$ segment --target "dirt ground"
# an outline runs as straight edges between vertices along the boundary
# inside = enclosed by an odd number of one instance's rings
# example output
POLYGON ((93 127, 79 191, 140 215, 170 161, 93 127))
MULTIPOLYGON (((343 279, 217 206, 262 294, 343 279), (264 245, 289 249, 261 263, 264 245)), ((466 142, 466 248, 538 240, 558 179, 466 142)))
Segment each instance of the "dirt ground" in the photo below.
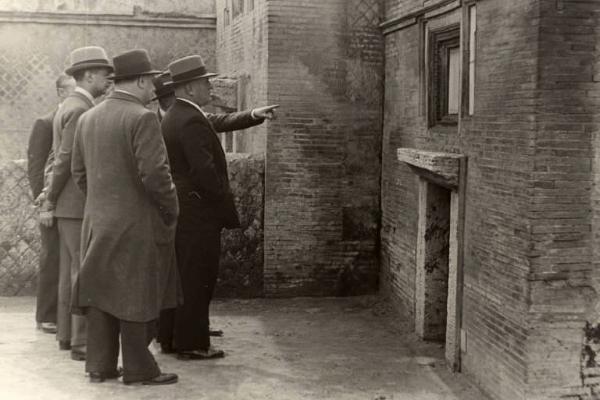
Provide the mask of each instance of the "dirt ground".
POLYGON ((85 375, 83 363, 70 360, 69 352, 59 351, 53 336, 34 330, 34 298, 0 298, 0 399, 87 400, 129 399, 133 400, 176 399, 252 400, 257 399, 289 400, 326 399, 355 400, 484 400, 489 399, 466 380, 465 376, 448 372, 443 360, 443 347, 439 344, 422 342, 408 329, 409 325, 389 310, 379 298, 370 296, 349 298, 319 298, 239 300, 217 301, 213 307, 212 326, 223 330, 226 334, 212 343, 226 351, 226 358, 209 361, 182 361, 160 353, 155 345, 151 345, 162 371, 179 373, 179 384, 159 387, 125 386, 118 380, 91 385, 85 375))

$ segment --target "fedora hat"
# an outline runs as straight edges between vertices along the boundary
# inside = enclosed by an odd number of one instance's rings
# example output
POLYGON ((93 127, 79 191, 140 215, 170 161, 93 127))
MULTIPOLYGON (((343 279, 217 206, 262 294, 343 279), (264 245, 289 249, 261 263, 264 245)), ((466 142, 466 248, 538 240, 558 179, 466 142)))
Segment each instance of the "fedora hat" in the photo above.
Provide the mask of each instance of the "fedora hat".
POLYGON ((154 78, 153 81, 155 89, 155 96, 152 101, 156 100, 165 96, 172 95, 174 94, 174 90, 172 86, 171 77, 170 73, 167 70, 154 78))
POLYGON ((102 47, 94 46, 88 46, 75 49, 70 54, 70 66, 65 71, 66 74, 71 75, 80 70, 94 68, 106 68, 112 71, 114 69, 110 62, 106 53, 102 47))
POLYGON ((168 69, 171 75, 172 81, 171 85, 176 85, 198 79, 203 78, 207 78, 217 76, 216 73, 207 72, 206 67, 200 55, 191 55, 179 59, 172 62, 168 65, 168 69))
POLYGON ((159 74, 163 71, 155 70, 152 66, 148 52, 144 49, 136 49, 127 51, 118 55, 113 58, 114 70, 114 74, 108 79, 117 80, 132 78, 144 75, 152 75, 159 74))

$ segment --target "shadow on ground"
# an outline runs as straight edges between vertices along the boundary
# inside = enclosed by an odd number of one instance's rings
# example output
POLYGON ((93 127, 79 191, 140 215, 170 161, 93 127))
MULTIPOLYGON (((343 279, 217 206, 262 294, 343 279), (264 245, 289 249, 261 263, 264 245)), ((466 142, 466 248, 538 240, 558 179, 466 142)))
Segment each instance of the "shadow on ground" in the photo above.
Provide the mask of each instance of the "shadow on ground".
POLYGON ((439 344, 421 342, 411 333, 409 324, 387 309, 376 297, 236 300, 219 301, 214 304, 212 326, 225 331, 225 337, 214 340, 215 345, 224 349, 228 355, 223 359, 210 361, 181 361, 157 351, 156 358, 163 371, 179 373, 180 381, 176 385, 157 387, 126 386, 118 381, 110 381, 100 384, 90 384, 85 376, 83 363, 70 360, 69 353, 58 351, 53 336, 34 330, 34 298, 16 298, 0 298, 0 384, 2 400, 25 399, 81 400, 94 399, 125 399, 138 400, 171 399, 217 400, 246 399, 300 400, 309 399, 372 400, 483 400, 488 399, 461 375, 448 372, 443 361, 443 347, 439 344))

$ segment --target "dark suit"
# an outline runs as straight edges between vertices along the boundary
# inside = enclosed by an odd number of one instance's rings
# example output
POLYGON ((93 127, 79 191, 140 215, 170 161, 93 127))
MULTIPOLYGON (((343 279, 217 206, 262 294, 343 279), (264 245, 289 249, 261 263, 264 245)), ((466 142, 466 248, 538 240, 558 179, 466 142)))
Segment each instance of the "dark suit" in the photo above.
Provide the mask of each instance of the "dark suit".
MULTIPOLYGON (((58 231, 55 223, 51 228, 40 225, 41 245, 39 260, 39 265, 37 287, 36 323, 51 322, 56 323, 57 312, 59 270, 59 252, 58 231)), ((52 122, 56 109, 35 121, 29 140, 28 149, 28 176, 33 198, 36 199, 40 194, 44 186, 44 179, 45 165, 52 150, 53 134, 52 122)))
POLYGON ((85 198, 83 194, 76 186, 71 176, 71 158, 76 127, 80 116, 95 105, 84 95, 76 91, 66 98, 55 116, 53 121, 54 137, 53 141, 54 151, 54 159, 47 192, 47 200, 56 206, 54 212, 57 222, 60 245, 60 261, 58 307, 58 329, 57 338, 61 341, 71 341, 72 346, 82 352, 86 342, 86 332, 85 317, 70 314, 72 286, 78 275, 80 263, 80 248, 81 228, 85 198))
POLYGON ((235 228, 240 226, 229 184, 226 158, 216 132, 244 129, 264 122, 252 118, 249 112, 226 114, 203 114, 192 105, 179 99, 169 108, 162 121, 162 129, 180 204, 180 215, 178 221, 175 241, 178 268, 181 277, 184 303, 174 311, 161 312, 159 340, 163 346, 172 344, 178 351, 193 350, 205 350, 210 346, 209 329, 209 306, 217 279, 220 253, 221 228, 235 228))

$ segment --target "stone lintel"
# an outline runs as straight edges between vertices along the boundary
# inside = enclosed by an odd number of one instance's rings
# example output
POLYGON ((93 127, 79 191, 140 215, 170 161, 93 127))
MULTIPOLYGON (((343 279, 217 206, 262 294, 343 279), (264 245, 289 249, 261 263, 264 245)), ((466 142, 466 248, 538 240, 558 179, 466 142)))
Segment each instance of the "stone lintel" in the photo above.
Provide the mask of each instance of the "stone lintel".
POLYGON ((425 151, 412 148, 399 148, 397 151, 398 160, 406 163, 420 176, 435 183, 451 189, 458 188, 460 172, 460 161, 466 157, 461 154, 438 152, 425 151))

